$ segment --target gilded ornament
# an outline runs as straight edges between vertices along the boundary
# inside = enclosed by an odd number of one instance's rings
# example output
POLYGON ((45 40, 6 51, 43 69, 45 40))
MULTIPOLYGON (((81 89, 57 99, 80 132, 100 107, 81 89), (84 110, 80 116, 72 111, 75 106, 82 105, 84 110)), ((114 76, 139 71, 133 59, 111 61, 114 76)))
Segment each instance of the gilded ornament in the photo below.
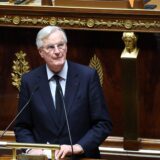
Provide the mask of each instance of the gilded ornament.
POLYGON ((112 27, 112 22, 110 21, 108 21, 107 24, 108 27, 112 27))
POLYGON ((138 36, 133 32, 127 31, 129 32, 123 32, 122 39, 124 43, 125 47, 122 52, 121 57, 122 58, 137 58, 139 52, 139 48, 137 48, 137 44, 138 36))
POLYGON ((69 23, 71 26, 74 25, 74 20, 72 18, 69 22, 69 23))
POLYGON ((91 28, 93 27, 95 23, 94 19, 88 19, 87 21, 87 25, 90 29, 91 28))
POLYGON ((37 24, 38 20, 37 18, 33 18, 32 21, 33 24, 37 24))
POLYGON ((127 29, 131 29, 133 25, 132 21, 130 20, 126 20, 124 23, 124 27, 127 29))
POLYGON ((94 55, 91 59, 89 65, 91 67, 97 70, 97 74, 98 73, 101 85, 102 87, 103 83, 103 70, 102 65, 99 58, 94 54, 94 55))
POLYGON ((58 20, 54 17, 50 18, 49 24, 52 25, 56 25, 57 21, 58 20))
POLYGON ((85 20, 78 19, 78 25, 83 26, 85 26, 86 22, 85 20))
POLYGON ((22 51, 21 51, 15 54, 16 56, 16 60, 13 61, 13 67, 12 65, 13 72, 11 74, 12 81, 12 85, 14 86, 19 90, 20 90, 21 78, 24 73, 28 72, 30 68, 29 64, 25 59, 26 55, 27 54, 22 51))
POLYGON ((19 16, 15 16, 14 18, 13 16, 13 24, 17 24, 16 25, 20 23, 20 17, 19 16))
POLYGON ((130 19, 124 20, 126 19, 120 19, 116 20, 114 19, 110 19, 106 20, 106 19, 85 18, 81 19, 80 18, 74 19, 76 18, 62 17, 61 18, 55 17, 40 17, 22 16, 16 15, 18 16, 8 15, 2 15, 4 16, 0 16, 0 23, 3 24, 3 23, 6 24, 4 25, 13 23, 15 25, 19 24, 31 26, 34 25, 39 25, 37 24, 44 25, 48 24, 53 25, 63 25, 63 26, 67 25, 74 26, 74 25, 83 26, 87 28, 91 28, 96 29, 96 27, 100 28, 102 27, 105 31, 105 28, 104 27, 112 29, 118 28, 121 30, 131 29, 134 28, 134 31, 138 30, 146 30, 146 28, 152 32, 156 32, 158 30, 159 32, 160 25, 160 21, 158 20, 146 20, 142 19, 136 20, 130 19))
POLYGON ((67 24, 68 22, 65 18, 61 19, 62 18, 58 18, 57 23, 60 24, 67 24))
POLYGON ((146 22, 145 25, 146 28, 148 28, 152 25, 150 23, 146 22))

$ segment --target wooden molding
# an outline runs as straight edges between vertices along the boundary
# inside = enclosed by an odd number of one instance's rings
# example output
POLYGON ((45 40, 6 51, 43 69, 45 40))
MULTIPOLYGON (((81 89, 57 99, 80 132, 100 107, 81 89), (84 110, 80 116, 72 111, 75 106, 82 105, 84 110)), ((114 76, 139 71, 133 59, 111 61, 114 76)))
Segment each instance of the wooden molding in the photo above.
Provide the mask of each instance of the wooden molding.
MULTIPOLYGON (((157 139, 143 138, 138 139, 140 140, 140 149, 145 149, 149 150, 147 149, 156 150, 160 150, 160 139, 157 139)), ((123 148, 123 146, 124 138, 122 137, 113 136, 109 136, 102 144, 101 147, 105 147, 118 148, 123 148)), ((15 136, 13 131, 7 131, 3 137, 0 139, 3 141, 10 141, 15 142, 15 136)), ((3 132, 1 129, 0 134, 0 136, 3 132)))
MULTIPOLYGON (((123 148, 124 138, 122 137, 109 136, 103 143, 100 147, 100 150, 102 157, 113 156, 119 156, 123 157, 127 156, 134 157, 140 157, 155 158, 160 157, 160 152, 157 151, 160 150, 160 139, 154 139, 144 138, 140 139, 140 149, 136 151, 134 150, 124 150, 123 148)), ((15 142, 14 132, 12 131, 7 131, 3 138, 1 138, 1 141, 4 141, 15 142)), ((4 133, 2 132, 4 131, 0 131, 0 134, 4 133)))
POLYGON ((129 1, 127 0, 106 0, 108 1, 100 0, 96 1, 98 0, 66 0, 68 1, 64 0, 55 0, 55 6, 73 6, 78 7, 76 6, 83 7, 94 7, 98 8, 96 7, 107 8, 129 8, 131 7, 129 1))
POLYGON ((97 8, 89 7, 91 8, 77 7, 36 7, 26 6, 28 7, 22 6, 0 6, 0 26, 21 27, 28 27, 37 28, 42 27, 48 25, 58 25, 66 29, 98 30, 105 31, 123 31, 146 32, 150 32, 155 33, 160 32, 160 11, 150 11, 142 9, 132 10, 134 9, 121 9, 97 8))

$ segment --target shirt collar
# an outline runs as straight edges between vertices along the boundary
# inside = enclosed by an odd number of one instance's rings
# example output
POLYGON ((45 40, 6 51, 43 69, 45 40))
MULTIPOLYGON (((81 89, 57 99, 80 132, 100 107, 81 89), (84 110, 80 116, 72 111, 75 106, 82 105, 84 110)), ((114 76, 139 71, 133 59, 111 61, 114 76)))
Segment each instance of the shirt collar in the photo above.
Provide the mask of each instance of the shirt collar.
MULTIPOLYGON (((62 79, 66 80, 67 76, 68 66, 68 64, 66 60, 64 66, 62 69, 58 74, 62 79)), ((55 73, 51 71, 47 65, 46 63, 46 68, 48 80, 49 80, 53 77, 55 73)))

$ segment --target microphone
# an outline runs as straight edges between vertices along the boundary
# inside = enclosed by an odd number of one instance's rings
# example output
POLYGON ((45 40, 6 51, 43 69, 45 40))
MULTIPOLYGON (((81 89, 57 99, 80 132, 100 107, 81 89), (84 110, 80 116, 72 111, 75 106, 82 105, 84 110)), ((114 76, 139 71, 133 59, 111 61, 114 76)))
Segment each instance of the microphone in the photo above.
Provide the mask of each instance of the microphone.
POLYGON ((35 92, 39 87, 37 84, 36 87, 35 85, 28 100, 22 108, 18 113, 9 124, 5 129, 1 135, 0 134, 0 138, 2 138, 9 128, 15 121, 23 111, 28 105, 29 104, 31 100, 33 95, 35 92))
POLYGON ((71 134, 70 127, 68 120, 67 111, 66 112, 66 107, 63 94, 62 91, 62 89, 58 86, 59 91, 62 99, 63 107, 65 115, 66 122, 68 131, 69 138, 71 147, 72 155, 71 156, 72 158, 70 159, 73 159, 73 147, 72 138, 71 134))

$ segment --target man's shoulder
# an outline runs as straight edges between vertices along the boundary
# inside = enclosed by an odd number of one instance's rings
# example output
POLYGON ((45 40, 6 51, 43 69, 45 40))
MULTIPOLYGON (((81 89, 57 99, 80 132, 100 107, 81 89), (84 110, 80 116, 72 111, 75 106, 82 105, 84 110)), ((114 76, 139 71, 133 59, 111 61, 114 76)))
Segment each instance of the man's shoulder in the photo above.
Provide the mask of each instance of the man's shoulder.
POLYGON ((35 68, 26 73, 23 74, 23 77, 32 77, 36 76, 41 75, 41 73, 46 71, 45 65, 41 65, 41 66, 35 68))
POLYGON ((82 70, 87 71, 92 71, 96 69, 90 67, 89 65, 81 64, 76 62, 70 61, 68 61, 68 66, 74 68, 75 71, 77 69, 80 70, 84 71, 82 70))

